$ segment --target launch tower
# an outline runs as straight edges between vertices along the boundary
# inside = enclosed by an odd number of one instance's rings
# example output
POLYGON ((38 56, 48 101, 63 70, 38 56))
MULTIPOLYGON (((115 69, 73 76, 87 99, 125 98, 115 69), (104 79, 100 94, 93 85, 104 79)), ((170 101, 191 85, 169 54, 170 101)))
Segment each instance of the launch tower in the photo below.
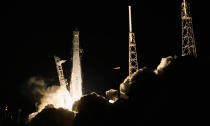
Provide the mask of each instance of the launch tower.
POLYGON ((58 75, 59 81, 61 86, 66 86, 67 84, 66 79, 64 77, 62 66, 63 65, 61 64, 66 62, 66 60, 60 60, 60 58, 56 56, 54 56, 55 61, 58 75))
POLYGON ((128 6, 129 12, 129 76, 131 79, 132 74, 138 70, 138 65, 137 56, 136 45, 135 38, 135 34, 132 30, 132 17, 131 10, 131 6, 128 6))
POLYGON ((182 4, 181 5, 182 10, 181 11, 182 27, 182 56, 193 55, 191 56, 197 57, 197 55, 195 41, 193 29, 192 18, 190 14, 190 7, 188 3, 187 4, 186 0, 183 0, 182 4))

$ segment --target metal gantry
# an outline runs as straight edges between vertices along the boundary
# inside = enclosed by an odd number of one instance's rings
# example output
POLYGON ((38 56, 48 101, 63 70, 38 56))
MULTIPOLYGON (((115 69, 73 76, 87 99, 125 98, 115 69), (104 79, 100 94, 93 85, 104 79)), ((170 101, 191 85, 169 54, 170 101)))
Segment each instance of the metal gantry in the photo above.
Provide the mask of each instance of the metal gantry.
POLYGON ((181 11, 182 27, 182 56, 187 56, 191 55, 192 56, 197 57, 196 47, 195 42, 194 33, 193 29, 192 18, 190 14, 190 7, 188 3, 187 4, 186 0, 183 0, 182 4, 181 5, 182 10, 181 11))
POLYGON ((133 74, 134 73, 138 70, 138 66, 137 55, 136 47, 135 34, 132 30, 132 17, 131 10, 131 6, 128 6, 129 12, 129 78, 130 76, 130 79, 133 74))
POLYGON ((66 87, 67 83, 67 82, 64 76, 62 67, 62 63, 65 63, 67 61, 65 60, 60 60, 60 58, 56 56, 54 56, 55 61, 58 75, 59 81, 61 86, 64 86, 65 85, 66 87))

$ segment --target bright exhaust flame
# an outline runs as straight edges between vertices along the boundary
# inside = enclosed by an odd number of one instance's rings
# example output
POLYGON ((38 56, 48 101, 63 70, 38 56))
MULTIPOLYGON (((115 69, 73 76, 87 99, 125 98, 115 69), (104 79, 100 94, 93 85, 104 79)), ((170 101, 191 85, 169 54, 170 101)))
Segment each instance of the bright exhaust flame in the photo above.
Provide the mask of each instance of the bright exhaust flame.
POLYGON ((71 110, 73 103, 71 102, 71 98, 69 93, 67 89, 65 88, 67 87, 61 86, 53 86, 49 88, 48 88, 46 93, 42 99, 41 98, 41 103, 38 107, 38 112, 39 112, 45 108, 45 106, 46 106, 50 104, 54 105, 55 108, 59 108, 61 107, 66 109, 71 110))
MULTIPOLYGON (((78 81, 77 81, 72 80, 71 84, 71 88, 70 90, 71 92, 68 91, 65 85, 58 86, 54 86, 50 87, 45 91, 44 95, 41 99, 40 101, 41 103, 38 107, 38 112, 41 112, 47 105, 51 104, 56 108, 64 108, 69 110, 72 111, 72 108, 75 101, 79 100, 82 95, 82 89, 81 82, 78 87, 78 81)), ((80 83, 81 81, 81 80, 79 81, 80 83)))
POLYGON ((78 62, 77 63, 73 63, 73 67, 71 77, 70 88, 70 92, 69 90, 70 94, 71 102, 73 102, 73 103, 78 100, 79 100, 82 95, 82 84, 81 69, 80 63, 77 59, 78 62))
POLYGON ((67 86, 51 86, 53 87, 49 87, 44 93, 43 96, 40 100, 40 103, 37 108, 37 112, 35 112, 31 114, 30 114, 28 119, 30 120, 32 119, 48 105, 53 105, 55 109, 56 108, 62 108, 66 109, 70 111, 72 110, 72 107, 75 101, 71 98, 70 94, 66 87, 67 86))
MULTIPOLYGON (((41 99, 40 101, 41 103, 42 104, 38 105, 37 110, 38 108, 37 112, 35 112, 29 115, 28 119, 30 120, 32 119, 48 105, 50 105, 50 104, 54 106, 54 108, 62 108, 66 109, 70 111, 72 111, 72 109, 74 102, 80 99, 81 95, 78 96, 73 94, 71 95, 67 89, 66 86, 51 86, 53 87, 49 87, 45 92, 44 95, 41 99)), ((75 90, 74 93, 78 94, 77 90, 75 90)))
MULTIPOLYGON (((28 119, 30 120, 32 119, 48 105, 50 105, 50 104, 54 106, 54 108, 62 108, 66 109, 70 111, 72 111, 72 108, 75 101, 79 100, 82 95, 81 93, 82 87, 80 88, 79 89, 77 85, 77 88, 72 88, 72 94, 70 94, 65 85, 60 85, 62 86, 52 86, 46 89, 46 91, 44 91, 43 96, 40 100, 40 103, 37 108, 37 112, 30 114, 28 119)), ((71 85, 75 85, 75 83, 76 82, 72 81, 71 85)))
POLYGON ((66 87, 66 83, 67 84, 65 80, 61 64, 66 62, 55 56, 55 60, 57 68, 58 76, 59 76, 60 86, 53 86, 49 88, 45 91, 43 96, 41 99, 41 103, 38 107, 38 111, 29 115, 29 120, 36 116, 36 114, 37 114, 43 110, 47 105, 51 104, 56 108, 64 108, 69 110, 72 111, 72 109, 74 102, 80 99, 82 95, 82 76, 80 58, 79 38, 79 32, 80 31, 76 30, 72 33, 74 34, 73 47, 73 57, 72 68, 70 86, 70 90, 68 91, 66 87))

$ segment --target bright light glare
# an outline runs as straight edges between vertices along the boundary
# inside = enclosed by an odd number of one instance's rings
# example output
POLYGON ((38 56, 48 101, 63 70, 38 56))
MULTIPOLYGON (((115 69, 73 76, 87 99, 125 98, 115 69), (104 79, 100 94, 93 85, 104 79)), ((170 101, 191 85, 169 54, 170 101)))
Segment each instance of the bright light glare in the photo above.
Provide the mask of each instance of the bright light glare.
POLYGON ((108 100, 110 101, 108 102, 113 104, 115 101, 113 100, 108 100))

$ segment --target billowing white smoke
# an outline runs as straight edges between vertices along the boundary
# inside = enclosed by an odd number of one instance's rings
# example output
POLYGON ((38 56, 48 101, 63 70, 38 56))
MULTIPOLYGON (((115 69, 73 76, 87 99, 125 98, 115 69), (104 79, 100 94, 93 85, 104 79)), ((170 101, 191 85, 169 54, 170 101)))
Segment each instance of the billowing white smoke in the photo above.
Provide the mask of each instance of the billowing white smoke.
POLYGON ((127 94, 127 92, 130 87, 130 80, 129 75, 120 85, 120 92, 123 94, 127 94))
POLYGON ((56 108, 64 108, 70 110, 72 109, 73 102, 74 102, 72 98, 71 100, 70 94, 65 85, 63 86, 53 86, 47 87, 47 85, 44 80, 36 78, 37 77, 31 77, 28 82, 28 86, 33 86, 30 88, 33 95, 38 96, 36 95, 41 96, 39 100, 38 98, 39 101, 35 101, 40 104, 37 105, 37 112, 33 113, 29 116, 29 120, 36 116, 36 115, 44 109, 47 105, 51 104, 56 108))
POLYGON ((131 77, 127 76, 124 81, 120 84, 120 93, 123 94, 127 94, 131 85, 134 80, 135 82, 134 78, 139 72, 143 71, 146 67, 139 69, 134 73, 133 74, 131 77))
MULTIPOLYGON (((141 73, 147 69, 145 66, 144 68, 142 68, 138 70, 130 77, 128 76, 120 85, 120 97, 126 99, 128 98, 127 94, 128 94, 131 84, 135 81, 137 75, 141 73)), ((178 56, 171 57, 173 56, 169 56, 165 58, 162 58, 160 63, 154 71, 155 74, 158 75, 159 75, 172 64, 177 57, 178 56)), ((111 89, 108 93, 107 91, 108 95, 110 95, 114 93, 111 89)), ((112 97, 115 97, 113 94, 112 97)))
POLYGON ((47 88, 47 89, 40 101, 41 103, 38 107, 38 112, 39 112, 45 108, 48 104, 53 104, 55 108, 61 108, 59 107, 65 108, 70 110, 72 107, 72 105, 70 100, 70 98, 71 100, 70 95, 66 87, 60 86, 54 86, 47 88))
POLYGON ((124 81, 120 84, 120 98, 124 99, 128 99, 129 97, 127 95, 129 91, 130 87, 132 83, 133 80, 134 82, 133 77, 137 75, 135 74, 139 74, 137 73, 141 71, 145 68, 143 68, 138 70, 134 73, 133 74, 131 77, 127 76, 124 81))
POLYGON ((162 60, 161 61, 156 70, 153 71, 157 74, 161 74, 161 72, 171 64, 177 57, 178 56, 171 57, 173 56, 169 56, 165 58, 160 59, 162 60))
POLYGON ((110 103, 113 103, 118 100, 118 91, 113 89, 109 89, 111 90, 106 91, 106 97, 108 98, 110 103))
POLYGON ((39 104, 39 101, 40 99, 44 94, 47 88, 47 85, 46 85, 44 80, 37 77, 31 77, 28 81, 26 87, 22 88, 24 89, 23 92, 24 94, 28 96, 29 95, 31 96, 30 99, 31 100, 34 102, 35 101, 36 103, 34 104, 39 104))

